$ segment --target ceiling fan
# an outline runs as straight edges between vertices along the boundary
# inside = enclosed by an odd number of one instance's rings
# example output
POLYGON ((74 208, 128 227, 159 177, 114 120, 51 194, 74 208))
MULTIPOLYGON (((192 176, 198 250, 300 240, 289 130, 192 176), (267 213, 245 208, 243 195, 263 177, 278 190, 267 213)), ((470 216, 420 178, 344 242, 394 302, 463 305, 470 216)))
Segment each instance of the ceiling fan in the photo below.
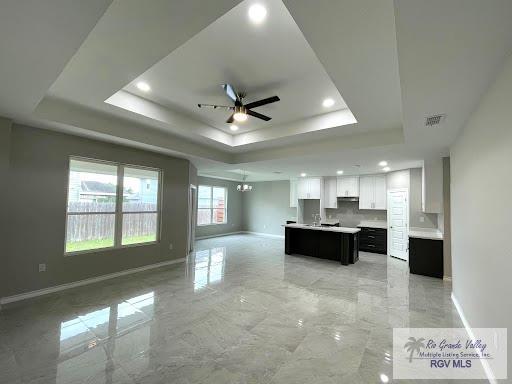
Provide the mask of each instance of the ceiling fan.
POLYGON ((211 108, 216 109, 218 108, 232 110, 233 112, 226 122, 231 124, 235 121, 242 122, 247 120, 248 116, 252 116, 268 122, 272 118, 251 110, 253 108, 276 102, 280 100, 279 96, 274 96, 257 101, 246 104, 243 103, 243 99, 245 98, 246 94, 242 92, 236 92, 230 84, 222 84, 222 87, 230 99, 234 102, 234 106, 217 105, 209 104, 198 104, 198 108, 211 108))

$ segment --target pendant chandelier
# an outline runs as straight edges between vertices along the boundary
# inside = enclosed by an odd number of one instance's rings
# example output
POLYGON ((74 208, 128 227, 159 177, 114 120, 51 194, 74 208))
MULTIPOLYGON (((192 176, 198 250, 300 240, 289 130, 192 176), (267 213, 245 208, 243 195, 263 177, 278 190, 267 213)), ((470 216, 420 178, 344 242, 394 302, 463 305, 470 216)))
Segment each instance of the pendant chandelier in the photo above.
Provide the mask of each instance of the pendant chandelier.
POLYGON ((241 184, 238 184, 237 187, 237 191, 243 192, 247 192, 252 191, 252 185, 246 183, 247 175, 244 173, 243 175, 241 184))

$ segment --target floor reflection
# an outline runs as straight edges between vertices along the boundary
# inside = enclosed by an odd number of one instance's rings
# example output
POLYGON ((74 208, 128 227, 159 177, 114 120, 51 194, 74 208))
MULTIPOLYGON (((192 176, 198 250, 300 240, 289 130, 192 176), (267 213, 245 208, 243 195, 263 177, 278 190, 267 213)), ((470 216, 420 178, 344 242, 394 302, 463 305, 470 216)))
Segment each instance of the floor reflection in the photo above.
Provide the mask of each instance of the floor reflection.
POLYGON ((197 242, 197 249, 186 262, 67 291, 0 311, 0 384, 151 383, 303 382, 305 377, 311 382, 350 382, 381 383, 392 382, 392 329, 396 327, 459 327, 461 323, 450 300, 451 286, 443 281, 409 274, 406 263, 378 255, 361 253, 359 262, 347 267, 334 262, 305 257, 284 255, 282 240, 248 235, 237 235, 197 242))
POLYGON ((222 281, 224 276, 226 249, 225 247, 218 247, 214 248, 201 250, 194 252, 190 261, 191 262, 194 286, 194 291, 199 291, 210 285, 214 285, 222 281))
POLYGON ((151 291, 116 304, 78 316, 70 320, 62 322, 60 326, 60 351, 58 361, 56 377, 56 383, 66 383, 88 381, 89 377, 86 370, 77 370, 77 367, 94 367, 96 372, 100 373, 102 377, 101 382, 113 383, 115 373, 113 359, 121 358, 124 351, 135 348, 141 352, 148 351, 150 344, 150 328, 149 324, 153 317, 155 294, 151 291), (98 370, 98 365, 103 365, 105 370, 98 370))

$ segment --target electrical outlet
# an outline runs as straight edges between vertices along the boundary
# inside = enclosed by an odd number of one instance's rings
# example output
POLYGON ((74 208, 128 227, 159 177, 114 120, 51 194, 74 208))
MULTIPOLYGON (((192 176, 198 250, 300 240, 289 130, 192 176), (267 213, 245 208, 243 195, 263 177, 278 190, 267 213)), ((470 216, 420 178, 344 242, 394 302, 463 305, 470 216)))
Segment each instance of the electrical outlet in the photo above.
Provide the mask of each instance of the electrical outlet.
POLYGON ((46 272, 46 264, 39 264, 39 268, 38 266, 39 272, 46 272))
POLYGON ((170 243, 169 248, 169 250, 173 250, 173 245, 174 244, 170 243))
POLYGON ((265 230, 267 227, 267 225, 262 226, 264 227, 265 230))
POLYGON ((425 220, 424 216, 420 216, 419 221, 423 223, 425 220))

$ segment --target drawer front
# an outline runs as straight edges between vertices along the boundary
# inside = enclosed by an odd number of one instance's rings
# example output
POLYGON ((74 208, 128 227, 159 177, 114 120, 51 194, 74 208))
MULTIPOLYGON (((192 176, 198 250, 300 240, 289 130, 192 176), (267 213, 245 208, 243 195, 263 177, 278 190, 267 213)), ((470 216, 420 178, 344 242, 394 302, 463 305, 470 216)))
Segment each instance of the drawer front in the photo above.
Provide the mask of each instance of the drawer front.
POLYGON ((370 252, 386 254, 387 252, 387 229, 371 228, 361 228, 360 237, 360 250, 370 252))

